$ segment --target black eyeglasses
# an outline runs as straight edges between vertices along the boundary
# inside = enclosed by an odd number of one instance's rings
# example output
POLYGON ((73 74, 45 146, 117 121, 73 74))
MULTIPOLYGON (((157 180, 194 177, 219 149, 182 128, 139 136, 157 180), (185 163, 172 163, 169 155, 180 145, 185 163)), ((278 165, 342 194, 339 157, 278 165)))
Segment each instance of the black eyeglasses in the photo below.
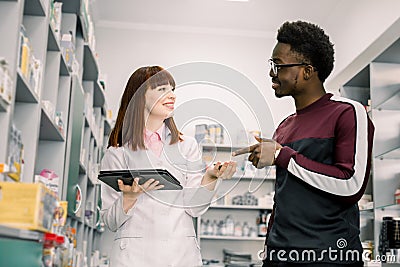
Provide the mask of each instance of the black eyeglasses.
POLYGON ((310 65, 310 64, 302 62, 303 63, 299 63, 281 64, 277 64, 271 59, 268 60, 271 70, 273 71, 274 75, 277 75, 279 70, 280 69, 286 67, 303 66, 305 66, 310 65))

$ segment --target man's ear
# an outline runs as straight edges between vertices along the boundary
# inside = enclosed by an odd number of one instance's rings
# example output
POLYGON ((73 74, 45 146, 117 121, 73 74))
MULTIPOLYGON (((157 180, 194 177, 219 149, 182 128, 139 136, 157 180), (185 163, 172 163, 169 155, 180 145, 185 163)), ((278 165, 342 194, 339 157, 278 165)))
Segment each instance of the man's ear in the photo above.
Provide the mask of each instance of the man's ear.
POLYGON ((309 65, 304 68, 303 79, 305 80, 309 80, 312 76, 314 73, 314 68, 311 66, 309 65))

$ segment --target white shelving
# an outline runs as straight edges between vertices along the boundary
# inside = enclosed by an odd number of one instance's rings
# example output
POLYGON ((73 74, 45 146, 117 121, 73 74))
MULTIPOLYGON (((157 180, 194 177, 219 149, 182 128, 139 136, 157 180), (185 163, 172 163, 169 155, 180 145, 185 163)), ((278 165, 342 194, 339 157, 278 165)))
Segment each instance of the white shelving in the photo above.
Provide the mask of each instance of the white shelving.
POLYGON ((4 99, 0 97, 0 112, 7 112, 9 108, 9 105, 4 99))
MULTIPOLYGON (((382 225, 382 218, 387 216, 396 218, 400 216, 400 205, 395 204, 394 192, 400 188, 400 118, 400 42, 398 34, 400 27, 400 20, 398 20, 374 43, 368 48, 334 79, 330 84, 343 84, 340 91, 343 96, 359 101, 365 105, 370 101, 371 107, 368 113, 375 125, 375 130, 371 176, 366 192, 373 195, 374 209, 360 212, 362 220, 366 220, 361 228, 361 239, 374 241, 374 254, 378 255, 381 244, 379 237, 382 225)), ((389 266, 400 266, 400 264, 390 264, 389 266)))
POLYGON ((26 79, 22 74, 20 69, 18 69, 17 72, 17 88, 15 100, 16 102, 33 103, 37 103, 39 102, 39 98, 36 92, 33 91, 33 90, 29 84, 26 80, 26 79))
MULTIPOLYGON (((217 190, 216 200, 212 204, 206 213, 197 219, 197 232, 203 258, 209 260, 214 259, 222 262, 223 254, 223 248, 244 253, 251 253, 253 261, 259 262, 258 256, 258 252, 263 249, 265 237, 236 236, 216 235, 204 235, 201 231, 201 221, 218 222, 225 219, 229 214, 235 222, 239 222, 241 226, 245 222, 258 234, 258 227, 255 222, 261 211, 272 212, 272 203, 269 205, 264 205, 260 203, 257 205, 232 205, 232 198, 236 196, 243 196, 249 192, 260 201, 262 197, 274 190, 275 178, 275 170, 268 173, 268 171, 258 171, 252 170, 246 174, 245 169, 250 166, 245 167, 246 157, 239 156, 234 158, 238 163, 238 169, 240 169, 235 176, 228 180, 223 180, 217 190)), ((218 144, 203 144, 199 146, 203 154, 203 160, 207 165, 217 161, 225 161, 231 159, 231 152, 244 146, 218 144)))
MULTIPOLYGON (((72 71, 70 55, 64 57, 62 44, 58 39, 58 35, 50 22, 50 13, 51 0, 0 0, 0 34, 2 38, 0 45, 0 58, 4 58, 7 63, 13 86, 12 96, 10 105, 0 97, 0 123, 1 127, 0 142, 0 162, 7 166, 9 158, 10 131, 13 124, 21 133, 21 137, 24 148, 24 157, 23 176, 19 178, 21 182, 33 182, 36 175, 46 168, 52 170, 60 177, 59 190, 59 199, 69 201, 67 224, 77 229, 78 252, 86 251, 89 263, 92 251, 99 249, 100 232, 98 228, 98 209, 100 194, 96 176, 96 167, 100 160, 103 146, 105 123, 105 113, 106 103, 103 89, 98 80, 100 71, 95 50, 89 47, 87 28, 83 28, 82 23, 88 10, 83 15, 81 9, 84 5, 84 0, 62 0, 62 17, 60 34, 72 32, 75 50, 74 55, 79 69, 76 73, 72 71), (24 32, 29 40, 30 54, 41 63, 41 74, 35 83, 33 77, 27 69, 20 66, 20 49, 22 42, 20 37, 21 25, 24 25, 24 32), (75 214, 76 192, 77 187, 81 188, 81 207, 75 214), (91 121, 84 118, 84 109, 92 111, 91 121), (63 123, 56 124, 56 112, 63 123), (84 103, 85 92, 91 101, 84 103), (85 216, 89 211, 93 212, 93 216, 85 216), (80 155, 85 152, 82 162, 80 155), (91 88, 87 90, 86 85, 91 88)), ((13 181, 4 174, 0 174, 0 181, 13 181)), ((35 266, 40 263, 24 263, 12 266, 35 266)), ((35 250, 40 247, 41 243, 36 242, 35 250)), ((0 259, 5 256, 0 252, 0 259)), ((2 241, 0 236, 0 246, 2 241)))

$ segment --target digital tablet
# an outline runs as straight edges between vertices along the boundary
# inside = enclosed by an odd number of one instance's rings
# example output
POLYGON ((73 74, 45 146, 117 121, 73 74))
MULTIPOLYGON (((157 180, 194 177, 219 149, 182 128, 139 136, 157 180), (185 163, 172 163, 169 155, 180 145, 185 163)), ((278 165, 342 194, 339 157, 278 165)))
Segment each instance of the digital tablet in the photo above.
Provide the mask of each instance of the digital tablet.
POLYGON ((122 180, 125 185, 132 185, 134 178, 139 177, 139 184, 143 184, 150 179, 154 179, 158 181, 160 185, 164 185, 164 187, 158 190, 182 190, 182 187, 180 183, 171 173, 164 169, 137 169, 135 170, 113 170, 101 171, 97 178, 101 181, 112 187, 115 191, 120 191, 118 185, 118 179, 122 180))

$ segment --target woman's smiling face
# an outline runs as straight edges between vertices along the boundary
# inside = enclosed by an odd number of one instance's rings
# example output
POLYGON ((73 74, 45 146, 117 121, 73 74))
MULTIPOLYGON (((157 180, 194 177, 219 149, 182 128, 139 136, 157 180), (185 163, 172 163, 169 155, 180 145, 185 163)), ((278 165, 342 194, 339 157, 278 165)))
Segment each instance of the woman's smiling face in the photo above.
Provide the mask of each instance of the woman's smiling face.
POLYGON ((176 98, 176 96, 174 92, 175 88, 174 88, 169 84, 147 89, 145 96, 145 113, 151 117, 158 117, 163 120, 171 116, 174 110, 174 106, 176 98))

